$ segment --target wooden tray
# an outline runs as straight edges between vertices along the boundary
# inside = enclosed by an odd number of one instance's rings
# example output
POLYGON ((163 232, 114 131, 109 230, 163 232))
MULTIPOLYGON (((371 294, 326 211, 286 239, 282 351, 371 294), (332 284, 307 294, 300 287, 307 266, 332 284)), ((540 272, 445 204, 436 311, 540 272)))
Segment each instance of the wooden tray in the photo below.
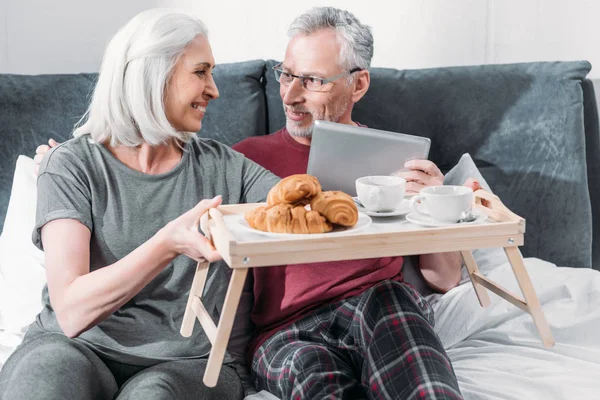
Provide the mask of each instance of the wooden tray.
POLYGON ((209 210, 201 219, 201 229, 212 242, 225 261, 233 270, 219 324, 215 325, 202 303, 201 299, 210 264, 205 262, 198 263, 183 320, 181 334, 186 337, 190 336, 197 318, 213 346, 210 354, 203 382, 210 388, 216 385, 247 273, 249 268, 304 263, 460 251, 481 307, 487 307, 490 303, 486 288, 530 314, 537 328, 544 346, 549 347, 554 346, 554 340, 518 248, 524 243, 525 220, 506 208, 498 197, 482 190, 475 192, 475 208, 487 214, 488 218, 485 222, 474 224, 460 224, 444 227, 425 227, 407 222, 403 217, 385 218, 374 218, 372 224, 363 229, 346 233, 305 235, 283 235, 275 236, 252 232, 241 224, 244 213, 262 204, 228 205, 209 210), (524 298, 510 292, 481 274, 473 257, 472 250, 486 247, 500 247, 504 248, 524 298))

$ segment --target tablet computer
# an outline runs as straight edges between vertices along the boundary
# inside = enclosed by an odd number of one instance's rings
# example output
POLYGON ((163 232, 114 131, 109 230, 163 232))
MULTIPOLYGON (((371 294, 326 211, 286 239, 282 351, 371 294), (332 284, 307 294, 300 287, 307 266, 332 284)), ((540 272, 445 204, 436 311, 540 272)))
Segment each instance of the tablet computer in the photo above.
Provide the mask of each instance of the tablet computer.
POLYGON ((323 190, 340 190, 356 197, 355 180, 360 177, 370 175, 388 175, 402 169, 405 162, 412 159, 427 159, 431 142, 429 138, 331 122, 323 121, 315 121, 313 131, 308 164, 307 173, 317 177, 322 186, 323 190))

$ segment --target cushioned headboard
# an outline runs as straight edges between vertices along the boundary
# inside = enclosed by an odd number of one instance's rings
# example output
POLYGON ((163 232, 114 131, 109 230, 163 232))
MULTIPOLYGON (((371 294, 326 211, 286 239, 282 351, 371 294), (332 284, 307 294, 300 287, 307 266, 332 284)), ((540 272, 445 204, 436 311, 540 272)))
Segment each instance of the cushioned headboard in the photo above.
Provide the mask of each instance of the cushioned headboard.
POLYGON ((209 103, 208 107, 199 136, 212 138, 228 145, 232 145, 250 136, 265 135, 267 131, 267 113, 265 101, 263 77, 265 65, 265 61, 261 60, 251 61, 227 64, 218 64, 214 70, 214 76, 221 98, 209 103))
POLYGON ((592 81, 586 79, 582 83, 584 98, 584 117, 586 137, 586 153, 588 180, 592 210, 593 234, 592 260, 594 269, 600 270, 600 135, 597 99, 592 81))
POLYGON ((26 76, 20 75, 0 74, 0 143, 2 143, 2 157, 0 157, 0 231, 3 227, 5 214, 9 199, 14 169, 18 155, 22 154, 33 157, 36 147, 47 142, 50 137, 62 142, 70 137, 74 125, 85 111, 96 74, 26 76))
MULTIPOLYGON (((15 164, 19 153, 33 157, 37 146, 46 142, 50 137, 62 142, 70 137, 74 125, 84 113, 91 95, 97 74, 45 75, 35 76, 0 74, 0 143, 2 143, 2 157, 0 157, 0 231, 2 230, 11 187, 15 164)), ((265 61, 260 60, 228 64, 218 65, 214 72, 216 82, 221 95, 225 100, 219 99, 209 104, 208 111, 204 120, 200 136, 213 138, 227 144, 233 144, 249 136, 266 134, 266 112, 263 77, 265 61)))
MULTIPOLYGON (((538 257, 562 265, 588 267, 592 266, 592 215, 586 168, 586 137, 584 129, 584 100, 582 84, 591 67, 588 62, 545 62, 444 68, 399 71, 394 69, 372 68, 371 86, 365 97, 356 105, 353 116, 354 120, 375 128, 429 137, 432 141, 431 159, 445 171, 452 167, 464 152, 470 153, 488 182, 509 208, 527 219, 524 255, 538 257)), ((271 73, 267 73, 267 101, 269 108, 269 130, 274 131, 285 123, 278 91, 278 85, 271 73)), ((595 102, 586 95, 586 103, 595 111, 595 102)), ((277 62, 269 61, 267 70, 277 62)))

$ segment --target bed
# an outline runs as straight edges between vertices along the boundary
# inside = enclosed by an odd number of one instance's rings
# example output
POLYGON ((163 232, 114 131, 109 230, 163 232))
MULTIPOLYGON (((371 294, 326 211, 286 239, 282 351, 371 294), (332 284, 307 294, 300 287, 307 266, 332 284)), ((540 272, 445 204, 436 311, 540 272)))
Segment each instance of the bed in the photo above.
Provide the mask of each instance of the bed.
MULTIPOLYGON (((531 316, 490 292, 491 305, 487 308, 480 307, 472 286, 465 273, 461 284, 444 295, 431 294, 427 296, 435 311, 437 331, 452 361, 462 392, 466 399, 480 400, 503 399, 597 399, 600 385, 600 272, 590 269, 560 267, 536 258, 526 258, 525 263, 557 343, 550 349, 543 347, 531 316)), ((4 232, 0 237, 0 344, 0 368, 22 339, 25 330, 40 309, 40 294, 45 281, 42 252, 35 248, 29 239, 34 220, 36 190, 32 159, 22 156, 18 159, 4 232)), ((500 249, 483 249, 474 251, 481 272, 514 293, 520 293, 511 268, 500 249)), ((413 267, 409 265, 408 279, 425 292, 422 282, 415 282, 413 267)))
MULTIPOLYGON (((593 86, 586 76, 592 66, 585 61, 475 66, 404 71, 387 68, 372 68, 370 89, 352 113, 357 121, 374 128, 426 136, 433 140, 430 158, 446 172, 452 169, 466 152, 495 192, 512 211, 528 220, 522 255, 557 343, 550 350, 543 347, 530 316, 490 292, 492 306, 481 309, 469 280, 442 296, 431 293, 428 297, 436 312, 436 329, 452 361, 463 393, 467 399, 600 399, 600 210, 600 141, 597 109, 593 86)), ((0 138, 6 157, 0 157, 0 225, 0 302, 0 366, 4 363, 39 310, 41 289, 45 281, 42 253, 30 243, 35 207, 35 178, 30 157, 37 146, 52 137, 60 141, 68 139, 72 126, 84 112, 96 74, 22 76, 0 74, 0 138)), ((222 95, 207 114, 201 134, 231 145, 244 138, 273 132, 285 124, 277 83, 270 71, 276 60, 259 60, 220 65, 214 76, 222 95)), ((508 264, 498 248, 474 252, 481 271, 512 291, 520 293, 508 264)))
MULTIPOLYGON (((542 346, 531 318, 527 314, 495 295, 490 295, 492 304, 484 310, 474 299, 475 294, 470 284, 463 284, 437 299, 434 307, 436 314, 436 329, 453 364, 461 390, 466 399, 541 399, 599 399, 600 380, 600 273, 596 270, 559 267, 536 258, 526 258, 525 263, 556 341, 555 346, 548 349, 542 346)), ((517 294, 519 290, 509 264, 503 263, 486 274, 493 280, 517 294)))

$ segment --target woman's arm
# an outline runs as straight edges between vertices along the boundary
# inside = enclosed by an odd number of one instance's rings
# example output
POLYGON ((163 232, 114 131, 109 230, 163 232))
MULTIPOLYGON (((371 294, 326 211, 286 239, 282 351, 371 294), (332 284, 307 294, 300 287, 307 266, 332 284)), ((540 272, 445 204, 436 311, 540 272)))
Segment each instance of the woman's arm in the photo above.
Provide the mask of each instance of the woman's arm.
POLYGON ((221 201, 220 196, 214 199, 201 201, 196 207, 169 223, 152 237, 125 257, 115 263, 91 272, 89 265, 90 254, 89 250, 90 230, 80 222, 72 219, 60 219, 49 222, 42 229, 42 240, 44 245, 49 292, 51 304, 56 314, 59 325, 67 337, 75 337, 102 321, 133 297, 154 278, 179 254, 184 254, 198 261, 205 259, 212 261, 220 260, 220 255, 198 231, 199 217, 210 208, 217 207, 221 201))
POLYGON ((242 183, 243 185, 241 198, 239 200, 240 203, 247 203, 266 202, 268 191, 280 181, 280 178, 256 163, 250 159, 244 158, 242 168, 242 183))

